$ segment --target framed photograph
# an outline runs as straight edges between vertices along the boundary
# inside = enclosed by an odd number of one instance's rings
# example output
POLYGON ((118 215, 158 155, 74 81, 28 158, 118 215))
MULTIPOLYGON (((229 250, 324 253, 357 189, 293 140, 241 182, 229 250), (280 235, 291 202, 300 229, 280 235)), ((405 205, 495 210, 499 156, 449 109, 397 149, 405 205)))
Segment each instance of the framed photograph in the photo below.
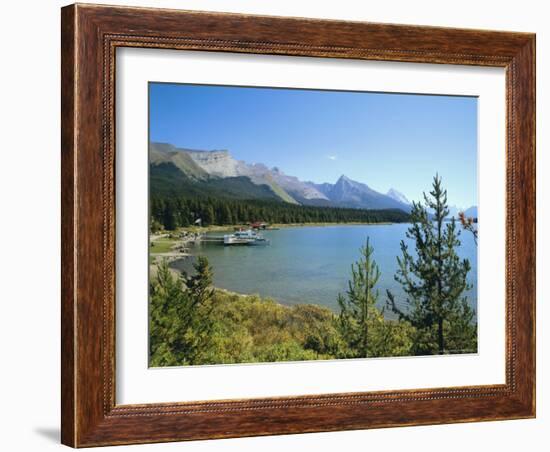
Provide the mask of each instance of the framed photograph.
POLYGON ((75 4, 62 9, 62 443, 78 447, 523 418, 535 417, 535 38, 534 34, 75 4))

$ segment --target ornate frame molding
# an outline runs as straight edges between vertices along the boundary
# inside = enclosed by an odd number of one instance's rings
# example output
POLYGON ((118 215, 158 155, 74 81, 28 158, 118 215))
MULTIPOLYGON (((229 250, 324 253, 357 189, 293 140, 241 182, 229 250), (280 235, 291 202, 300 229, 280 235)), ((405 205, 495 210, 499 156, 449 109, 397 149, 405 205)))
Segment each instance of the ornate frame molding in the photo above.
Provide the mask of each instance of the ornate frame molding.
POLYGON ((84 5, 77 4, 62 8, 62 430, 62 442, 73 447, 366 428, 533 417, 535 413, 535 36, 530 34, 286 18, 84 5), (139 47, 226 52, 255 53, 412 62, 506 67, 507 142, 506 299, 506 384, 501 385, 234 400, 120 406, 115 404, 115 128, 115 68, 117 47, 139 47))

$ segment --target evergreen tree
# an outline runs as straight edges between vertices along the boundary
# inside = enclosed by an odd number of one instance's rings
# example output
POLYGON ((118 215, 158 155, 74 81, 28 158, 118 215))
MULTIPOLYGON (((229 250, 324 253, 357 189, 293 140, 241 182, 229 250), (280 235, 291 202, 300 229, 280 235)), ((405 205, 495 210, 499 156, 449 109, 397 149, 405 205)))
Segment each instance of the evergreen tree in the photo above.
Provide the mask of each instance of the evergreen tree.
POLYGON ((193 309, 198 306, 204 306, 214 293, 214 289, 212 287, 213 276, 212 269, 207 258, 205 256, 199 255, 197 260, 193 265, 195 272, 195 274, 191 276, 184 275, 186 278, 186 284, 191 302, 190 305, 190 309, 193 309))
POLYGON ((407 244, 401 240, 402 256, 397 258, 399 268, 394 279, 401 284, 407 296, 405 302, 407 309, 399 308, 392 293, 388 290, 388 303, 401 320, 405 320, 411 323, 417 330, 413 351, 417 354, 442 354, 468 350, 472 351, 477 348, 475 340, 475 326, 472 322, 474 314, 468 304, 465 292, 471 288, 467 281, 467 275, 471 267, 467 259, 460 259, 456 252, 460 244, 460 233, 454 221, 444 222, 449 213, 447 202, 447 192, 442 188, 441 179, 437 174, 433 181, 433 188, 429 195, 424 194, 424 206, 415 202, 411 212, 412 225, 407 232, 407 237, 415 242, 415 253, 411 253, 407 244), (457 331, 457 325, 461 325, 463 331, 457 331))
POLYGON ((177 205, 179 222, 179 226, 186 227, 190 226, 190 213, 188 209, 187 204, 184 199, 179 199, 177 205))
POLYGON ((173 203, 169 202, 165 204, 163 215, 163 220, 162 222, 166 230, 175 230, 178 226, 176 215, 174 209, 173 203))
POLYGON ((408 221, 409 215, 404 211, 397 209, 390 209, 378 210, 300 205, 274 201, 256 200, 243 200, 223 198, 201 197, 192 198, 167 196, 162 198, 153 195, 151 199, 151 207, 150 212, 152 219, 156 220, 167 230, 173 230, 179 227, 186 227, 193 224, 200 217, 204 225, 219 225, 242 224, 254 221, 264 221, 272 223, 295 223, 328 222, 333 223, 344 222, 362 222, 366 223, 385 222, 401 222, 408 221))
POLYGON ((220 211, 220 215, 221 219, 220 223, 224 225, 228 225, 233 224, 233 218, 230 207, 226 204, 225 204, 221 207, 220 211))
POLYGON ((204 212, 203 210, 202 223, 206 226, 211 225, 216 223, 216 218, 214 210, 211 204, 209 202, 205 207, 204 212))
POLYGON ((200 256, 194 266, 195 274, 189 277, 183 272, 181 278, 177 278, 172 275, 165 260, 158 265, 156 276, 150 286, 150 362, 152 366, 168 366, 200 363, 203 354, 208 348, 213 326, 213 322, 210 314, 213 307, 212 299, 214 292, 212 288, 212 273, 207 258, 200 256))
POLYGON ((366 245, 360 248, 361 258, 351 266, 351 278, 348 282, 347 298, 339 294, 337 299, 340 309, 339 324, 342 335, 354 357, 367 357, 369 342, 369 325, 381 315, 375 304, 380 293, 374 288, 380 277, 380 269, 372 257, 374 250, 368 237, 366 245))

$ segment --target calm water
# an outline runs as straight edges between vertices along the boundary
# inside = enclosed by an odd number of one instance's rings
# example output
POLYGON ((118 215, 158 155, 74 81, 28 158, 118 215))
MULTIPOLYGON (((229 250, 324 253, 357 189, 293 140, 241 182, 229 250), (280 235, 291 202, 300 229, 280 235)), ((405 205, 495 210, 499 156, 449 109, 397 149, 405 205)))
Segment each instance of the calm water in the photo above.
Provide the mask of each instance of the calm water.
MULTIPOLYGON (((336 299, 339 292, 345 292, 350 274, 350 265, 359 258, 359 249, 369 236, 374 250, 374 257, 382 272, 377 286, 380 292, 379 305, 386 302, 386 289, 392 290, 399 298, 403 298, 403 293, 393 277, 397 269, 396 256, 401 255, 399 245, 409 225, 405 224, 362 225, 283 228, 279 230, 261 232, 271 242, 270 246, 245 246, 225 247, 219 244, 201 244, 191 248, 192 254, 202 254, 207 256, 213 268, 215 286, 244 294, 259 294, 286 304, 313 303, 323 305, 336 311, 337 305, 336 299)), ((472 267, 469 278, 473 288, 468 294, 471 306, 476 307, 477 279, 477 248, 470 233, 462 232, 459 253, 462 257, 469 259, 472 267)), ((189 270, 190 259, 173 262, 174 267, 189 270)), ((217 237, 223 233, 214 233, 217 237)))

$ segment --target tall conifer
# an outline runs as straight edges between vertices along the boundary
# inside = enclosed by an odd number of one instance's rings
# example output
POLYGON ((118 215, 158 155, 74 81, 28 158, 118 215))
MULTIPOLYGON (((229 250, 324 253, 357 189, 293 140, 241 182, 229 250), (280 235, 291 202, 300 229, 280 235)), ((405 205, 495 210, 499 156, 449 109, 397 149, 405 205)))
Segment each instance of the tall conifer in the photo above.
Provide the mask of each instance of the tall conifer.
POLYGON ((411 225, 406 234, 414 243, 414 252, 409 251, 409 245, 401 241, 402 256, 397 258, 399 268, 395 276, 396 281, 401 284, 406 295, 403 308, 397 305, 394 294, 388 291, 388 303, 400 319, 409 321, 417 330, 414 349, 417 354, 445 354, 464 350, 455 350, 456 346, 472 351, 476 348, 475 327, 472 323, 473 313, 467 302, 466 291, 471 288, 467 281, 467 275, 471 268, 469 260, 458 257, 457 249, 460 245, 460 232, 456 226, 455 220, 446 221, 449 211, 447 203, 447 192, 442 188, 441 177, 435 175, 429 196, 424 193, 424 205, 414 202, 411 213, 411 225), (455 329, 456 323, 464 325, 462 333, 455 329))

